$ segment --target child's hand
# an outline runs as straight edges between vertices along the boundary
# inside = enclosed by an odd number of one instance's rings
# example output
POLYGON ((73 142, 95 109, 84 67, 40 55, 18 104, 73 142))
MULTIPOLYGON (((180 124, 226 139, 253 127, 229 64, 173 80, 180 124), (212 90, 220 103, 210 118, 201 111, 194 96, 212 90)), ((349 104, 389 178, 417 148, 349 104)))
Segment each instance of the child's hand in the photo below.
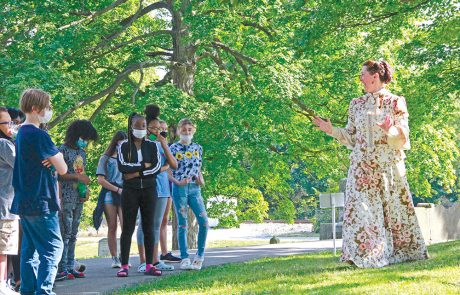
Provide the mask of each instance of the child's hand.
POLYGON ((80 198, 80 202, 83 203, 89 200, 90 194, 90 190, 88 186, 85 198, 80 198))
POLYGON ((50 159, 46 159, 42 161, 42 163, 46 168, 50 168, 52 165, 52 163, 48 160, 50 159))
POLYGON ((187 185, 190 181, 191 183, 191 179, 187 178, 185 179, 184 179, 180 181, 178 181, 177 185, 182 186, 183 186, 187 185))
POLYGON ((90 181, 90 179, 87 175, 83 174, 77 174, 78 176, 78 180, 86 185, 88 185, 90 181))

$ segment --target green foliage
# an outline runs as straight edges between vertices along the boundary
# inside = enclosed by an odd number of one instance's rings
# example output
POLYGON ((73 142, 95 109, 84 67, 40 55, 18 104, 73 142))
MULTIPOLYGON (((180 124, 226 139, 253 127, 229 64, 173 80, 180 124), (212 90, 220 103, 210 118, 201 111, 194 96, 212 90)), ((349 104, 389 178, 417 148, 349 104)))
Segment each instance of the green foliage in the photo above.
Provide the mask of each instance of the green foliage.
POLYGON ((219 228, 230 228, 239 226, 239 221, 236 214, 237 204, 229 199, 219 196, 212 202, 208 201, 207 212, 208 216, 214 218, 218 218, 219 222, 217 226, 219 228))
POLYGON ((256 189, 247 188, 241 191, 241 195, 238 201, 238 205, 237 209, 238 219, 240 222, 244 221, 248 221, 261 222, 268 217, 268 203, 263 197, 262 193, 256 189))
POLYGON ((277 203, 273 213, 271 216, 274 219, 278 219, 286 221, 288 223, 294 223, 294 220, 296 216, 296 210, 293 203, 290 199, 286 198, 282 198, 284 199, 280 199, 278 203, 277 203))
MULTIPOLYGON (((390 90, 406 97, 410 115, 412 149, 407 154, 407 171, 411 188, 417 200, 433 200, 446 193, 452 199, 458 199, 459 141, 459 38, 458 5, 452 0, 424 1, 287 1, 281 0, 219 1, 173 1, 171 9, 156 9, 144 14, 138 12, 140 1, 7 1, 0 12, 0 104, 16 106, 21 92, 28 87, 39 87, 51 92, 57 120, 50 132, 56 142, 61 143, 66 126, 75 118, 91 118, 102 139, 89 148, 88 174, 92 177, 91 200, 85 207, 86 224, 99 190, 94 174, 98 160, 115 130, 126 129, 126 119, 131 111, 141 112, 147 103, 158 103, 162 109, 162 118, 175 125, 181 117, 191 117, 199 127, 195 138, 204 148, 204 173, 207 183, 203 190, 204 198, 225 195, 238 198, 238 220, 262 220, 268 213, 286 218, 311 218, 317 203, 317 192, 336 189, 338 180, 347 176, 349 151, 327 136, 312 127, 309 111, 332 119, 333 125, 342 126, 346 123, 349 100, 362 94, 358 76, 362 63, 369 58, 386 58, 395 68, 394 80, 389 86, 390 90), (178 65, 191 65, 187 83, 171 83, 171 79, 161 82, 161 70, 173 73, 178 65), (187 92, 183 85, 191 85, 192 91, 187 92), (164 55, 158 52, 173 52, 172 56, 164 55), (113 2, 120 5, 107 9, 113 2)), ((141 1, 144 9, 155 2, 141 1)))

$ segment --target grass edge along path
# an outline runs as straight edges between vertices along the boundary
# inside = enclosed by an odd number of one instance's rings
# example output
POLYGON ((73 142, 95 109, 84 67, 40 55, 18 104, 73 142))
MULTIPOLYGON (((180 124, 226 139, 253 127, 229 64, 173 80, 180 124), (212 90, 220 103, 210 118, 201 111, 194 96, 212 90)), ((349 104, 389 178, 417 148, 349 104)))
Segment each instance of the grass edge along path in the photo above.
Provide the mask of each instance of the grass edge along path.
POLYGON ((431 258, 427 260, 397 264, 378 269, 360 269, 338 262, 338 258, 327 252, 272 258, 267 258, 241 263, 229 264, 209 267, 197 272, 186 272, 154 280, 150 282, 118 290, 110 294, 284 294, 432 294, 460 294, 460 240, 433 245, 429 247, 431 258))

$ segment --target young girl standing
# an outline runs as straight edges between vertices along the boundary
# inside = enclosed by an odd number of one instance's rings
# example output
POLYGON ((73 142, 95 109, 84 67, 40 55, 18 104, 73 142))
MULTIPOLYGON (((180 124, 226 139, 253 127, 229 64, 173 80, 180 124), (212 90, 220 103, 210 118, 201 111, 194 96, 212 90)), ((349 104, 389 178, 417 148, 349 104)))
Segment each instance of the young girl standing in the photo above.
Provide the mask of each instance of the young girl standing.
POLYGON ((202 148, 199 144, 191 142, 196 129, 195 125, 189 119, 185 118, 178 123, 178 133, 180 137, 180 141, 170 146, 171 153, 176 157, 178 164, 178 169, 171 172, 170 179, 173 183, 173 200, 178 220, 178 240, 181 256, 181 269, 191 270, 189 269, 200 270, 204 260, 204 252, 207 234, 209 226, 208 219, 201 192, 201 188, 204 184, 204 180, 201 172, 202 162, 202 148), (197 219, 199 225, 198 240, 198 248, 192 264, 189 258, 187 240, 187 217, 188 207, 189 205, 197 219))
MULTIPOLYGON (((118 166, 124 178, 122 196, 122 210, 124 218, 120 242, 122 267, 117 274, 118 277, 128 277, 128 269, 129 255, 132 235, 134 231, 138 209, 140 208, 145 243, 146 261, 146 266, 145 275, 161 276, 161 272, 153 266, 153 246, 154 242, 153 231, 153 221, 156 202, 157 198, 156 181, 156 175, 160 172, 161 164, 161 153, 158 146, 155 142, 144 139, 147 133, 145 117, 133 112, 128 119, 128 139, 123 141, 118 147, 118 166)), ((166 141, 160 141, 166 153, 170 152, 168 151, 166 141)))
MULTIPOLYGON (((155 105, 147 105, 145 110, 147 125, 147 133, 149 139, 158 144, 158 147, 162 156, 161 163, 161 173, 157 175, 157 197, 154 215, 153 226, 154 240, 153 259, 153 263, 156 268, 163 271, 165 270, 169 271, 174 270, 174 267, 159 260, 158 254, 159 250, 160 235, 160 231, 162 223, 171 193, 170 194, 170 189, 167 170, 177 168, 177 161, 171 153, 166 143, 166 137, 167 135, 161 127, 160 121, 158 117, 160 113, 160 109, 155 105)), ((141 264, 138 270, 142 272, 143 264, 145 260, 145 253, 143 245, 143 236, 142 227, 138 227, 137 237, 141 264)))
POLYGON ((116 239, 118 218, 120 221, 121 228, 123 224, 121 205, 121 197, 123 181, 122 175, 117 166, 117 146, 128 137, 124 131, 117 131, 112 138, 111 142, 99 161, 96 173, 98 179, 98 183, 107 190, 107 193, 103 196, 104 212, 108 226, 108 234, 107 232, 108 245, 112 258, 112 268, 118 268, 122 266, 117 255, 117 243, 116 239))

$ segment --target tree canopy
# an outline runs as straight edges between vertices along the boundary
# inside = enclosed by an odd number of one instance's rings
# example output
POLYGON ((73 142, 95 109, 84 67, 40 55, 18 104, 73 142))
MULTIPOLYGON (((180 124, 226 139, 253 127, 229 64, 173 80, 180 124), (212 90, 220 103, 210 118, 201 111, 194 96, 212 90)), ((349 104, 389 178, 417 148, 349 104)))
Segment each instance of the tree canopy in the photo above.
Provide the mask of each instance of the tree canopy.
POLYGON ((336 190, 340 178, 346 177, 349 152, 329 137, 314 128, 310 122, 312 114, 330 117, 335 125, 345 125, 349 101, 363 93, 358 77, 362 64, 368 59, 384 59, 394 66, 394 80, 388 87, 394 93, 405 96, 409 107, 412 147, 407 160, 409 183, 418 199, 433 199, 446 194, 457 200, 459 189, 459 52, 459 7, 456 1, 441 0, 371 1, 259 0, 237 1, 212 0, 206 1, 180 0, 148 1, 144 0, 52 1, 30 1, 8 1, 2 8, 0 20, 0 96, 2 105, 17 106, 19 94, 27 87, 38 87, 52 93, 55 113, 50 132, 57 143, 62 143, 66 126, 75 118, 91 119, 100 134, 101 140, 89 148, 89 175, 94 174, 97 161, 115 131, 127 128, 127 117, 131 111, 141 112, 147 103, 157 103, 162 109, 162 117, 171 125, 186 116, 197 122, 198 130, 195 138, 204 148, 205 196, 223 195, 240 199, 239 214, 242 219, 261 219, 269 215, 290 220, 301 215, 307 204, 301 198, 314 196, 319 190, 336 190))

